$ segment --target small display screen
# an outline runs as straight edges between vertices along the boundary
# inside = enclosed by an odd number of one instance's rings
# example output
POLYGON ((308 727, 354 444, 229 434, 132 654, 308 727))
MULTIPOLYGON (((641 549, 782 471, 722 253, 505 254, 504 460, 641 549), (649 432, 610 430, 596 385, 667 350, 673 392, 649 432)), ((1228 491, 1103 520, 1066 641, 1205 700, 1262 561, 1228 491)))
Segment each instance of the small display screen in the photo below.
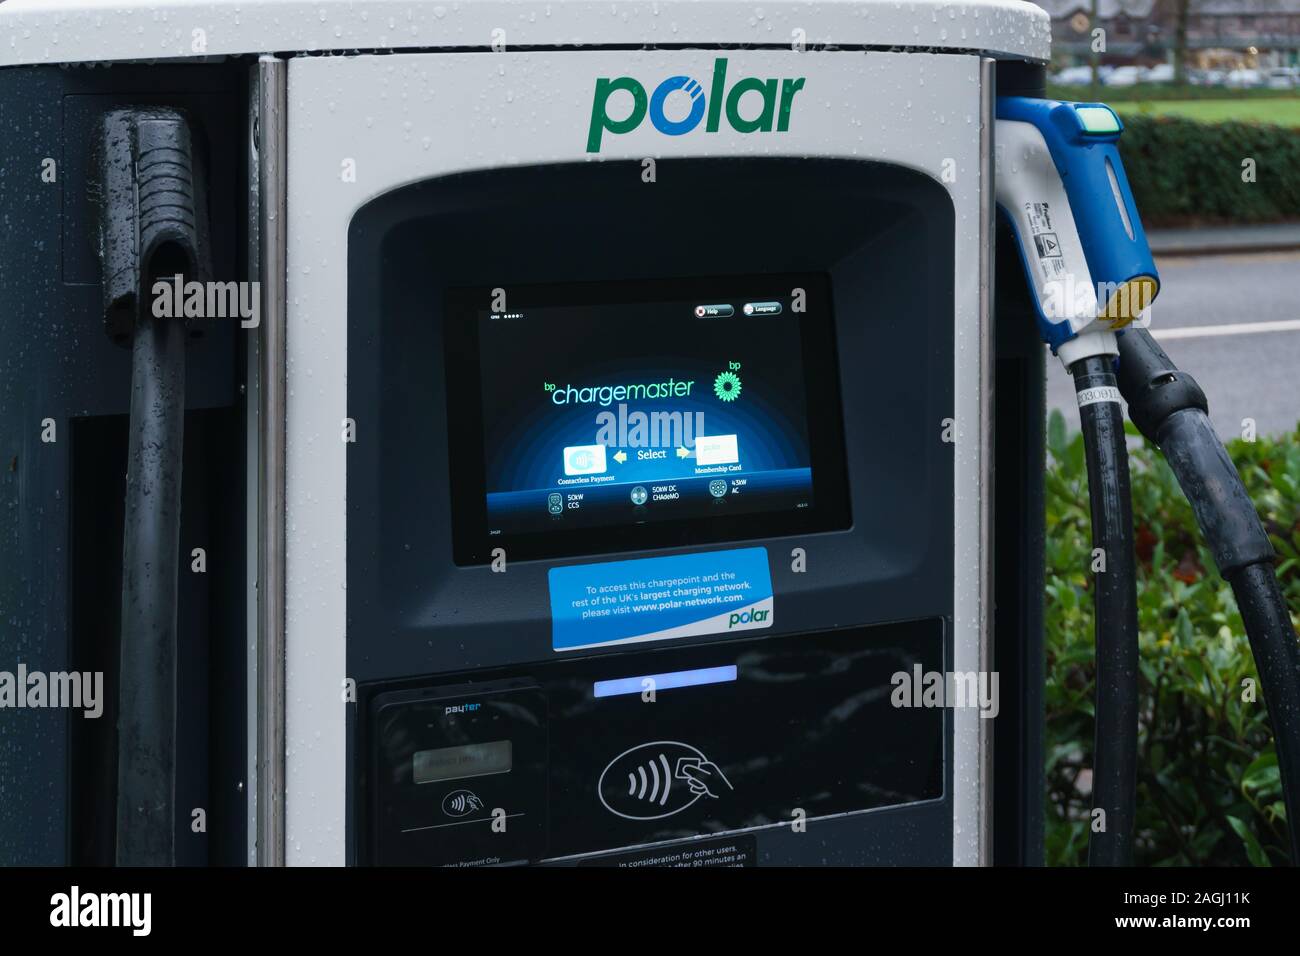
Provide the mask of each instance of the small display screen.
POLYGON ((846 524, 838 385, 828 287, 824 275, 744 277, 461 291, 449 311, 449 416, 474 422, 452 436, 453 489, 461 468, 457 508, 467 498, 458 533, 460 554, 511 545, 516 556, 541 556, 762 535, 846 524), (766 525, 753 516, 779 516, 766 525))
POLYGON ((416 784, 446 781, 509 772, 512 767, 512 743, 508 740, 497 741, 418 751, 413 754, 413 779, 416 784))

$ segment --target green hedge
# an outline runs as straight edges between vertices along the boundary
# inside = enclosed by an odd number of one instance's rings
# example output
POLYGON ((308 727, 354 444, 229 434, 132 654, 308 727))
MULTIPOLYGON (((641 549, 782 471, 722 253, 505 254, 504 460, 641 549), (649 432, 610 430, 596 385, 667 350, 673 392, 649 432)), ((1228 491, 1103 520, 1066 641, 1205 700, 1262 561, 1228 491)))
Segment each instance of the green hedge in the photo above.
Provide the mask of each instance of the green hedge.
MULTIPOLYGON (((1262 695, 1254 702, 1243 701, 1243 680, 1257 678, 1242 622, 1230 589, 1218 575, 1197 530, 1190 508, 1158 451, 1145 444, 1132 455, 1133 506, 1139 559, 1138 588, 1141 657, 1140 719, 1136 862, 1141 865, 1265 865, 1286 861, 1286 824, 1276 760, 1262 695)), ((1048 864, 1073 865, 1086 862, 1093 732, 1094 650, 1087 485, 1082 436, 1068 436, 1060 412, 1053 412, 1048 434, 1047 513, 1046 856, 1048 864)), ((1232 442, 1228 448, 1281 556, 1279 569, 1293 617, 1300 616, 1300 432, 1282 438, 1232 442)))
POLYGON ((1125 168, 1145 225, 1227 222, 1255 223, 1300 218, 1300 130, 1271 125, 1236 122, 1206 124, 1185 118, 1126 115, 1120 144, 1125 168), (1243 159, 1255 159, 1255 182, 1242 182, 1243 159))
MULTIPOLYGON (((1248 101, 1295 98, 1296 93, 1293 89, 1276 90, 1265 87, 1240 89, 1212 86, 1140 83, 1130 86, 1100 86, 1096 92, 1096 98, 1107 103, 1142 102, 1180 100, 1244 100, 1248 101)), ((1059 85, 1049 81, 1047 88, 1047 98, 1066 101, 1083 101, 1093 99, 1094 93, 1088 85, 1059 85)))

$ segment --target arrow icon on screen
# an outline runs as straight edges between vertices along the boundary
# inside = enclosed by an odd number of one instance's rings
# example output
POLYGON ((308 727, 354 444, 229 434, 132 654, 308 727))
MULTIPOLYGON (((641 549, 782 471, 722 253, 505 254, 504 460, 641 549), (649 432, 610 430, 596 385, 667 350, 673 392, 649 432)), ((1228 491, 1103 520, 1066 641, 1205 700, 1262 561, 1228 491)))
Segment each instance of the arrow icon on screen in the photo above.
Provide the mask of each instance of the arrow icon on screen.
POLYGON ((620 464, 624 464, 627 460, 627 456, 624 451, 620 450, 613 456, 614 460, 620 464))
POLYGON ((692 456, 692 451, 680 445, 677 449, 677 458, 684 459, 692 456))

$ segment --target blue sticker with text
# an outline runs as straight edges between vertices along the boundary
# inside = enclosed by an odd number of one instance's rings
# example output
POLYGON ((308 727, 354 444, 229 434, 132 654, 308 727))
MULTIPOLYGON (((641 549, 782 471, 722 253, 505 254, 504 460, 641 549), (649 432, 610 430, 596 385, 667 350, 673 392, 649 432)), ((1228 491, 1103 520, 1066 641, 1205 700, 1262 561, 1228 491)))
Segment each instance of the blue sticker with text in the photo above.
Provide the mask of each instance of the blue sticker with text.
POLYGON ((774 604, 767 552, 764 548, 741 549, 552 568, 549 573, 553 649, 557 651, 767 628, 772 625, 774 604))

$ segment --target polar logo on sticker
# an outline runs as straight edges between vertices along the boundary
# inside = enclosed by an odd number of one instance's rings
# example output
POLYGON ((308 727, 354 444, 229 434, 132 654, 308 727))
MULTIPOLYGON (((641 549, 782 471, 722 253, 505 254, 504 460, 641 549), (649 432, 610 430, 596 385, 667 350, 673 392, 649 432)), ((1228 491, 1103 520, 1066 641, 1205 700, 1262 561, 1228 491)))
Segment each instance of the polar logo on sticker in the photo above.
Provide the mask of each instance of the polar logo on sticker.
POLYGON ((721 769, 696 747, 679 741, 651 741, 628 749, 609 762, 598 780, 599 800, 610 813, 628 820, 654 820, 672 816, 685 810, 701 799, 720 799, 731 792, 732 786, 721 769))
POLYGON ((771 628, 774 622, 774 596, 766 548, 746 548, 551 568, 548 574, 552 620, 552 647, 556 652, 633 642, 658 641, 771 628))
POLYGON ((740 612, 731 613, 728 620, 727 630, 738 628, 759 627, 768 627, 771 612, 770 602, 764 602, 763 604, 757 605, 740 612))

